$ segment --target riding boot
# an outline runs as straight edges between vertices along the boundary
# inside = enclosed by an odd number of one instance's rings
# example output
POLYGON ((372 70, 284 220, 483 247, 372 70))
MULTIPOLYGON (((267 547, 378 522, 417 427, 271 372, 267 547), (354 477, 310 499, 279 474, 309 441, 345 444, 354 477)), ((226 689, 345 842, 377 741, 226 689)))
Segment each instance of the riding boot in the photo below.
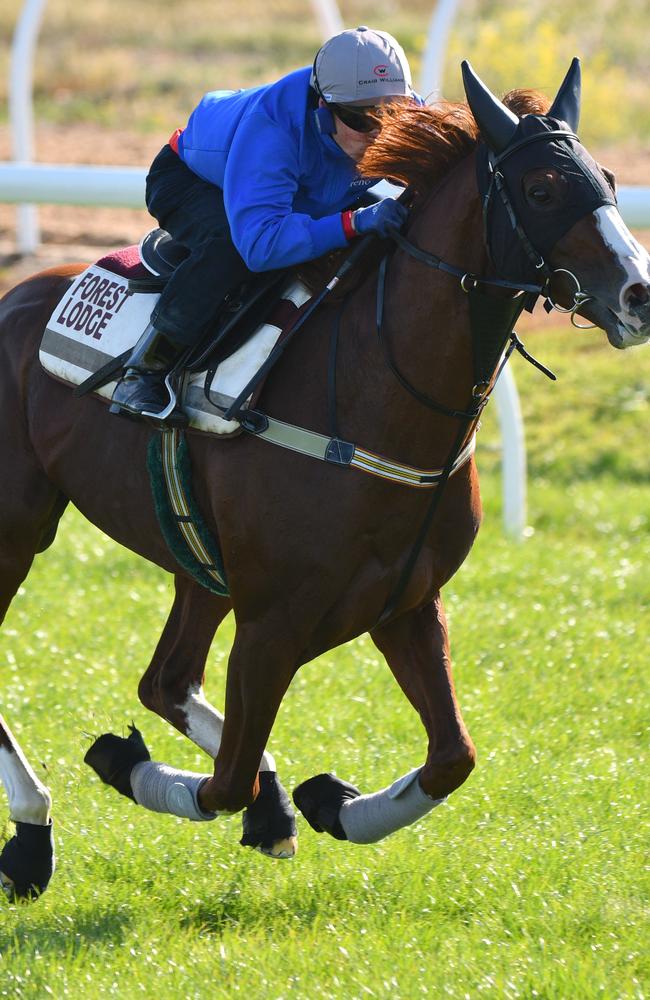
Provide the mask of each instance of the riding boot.
POLYGON ((139 415, 151 415, 156 416, 163 413, 169 406, 172 400, 166 381, 166 377, 186 347, 173 341, 150 323, 133 349, 125 374, 118 384, 113 394, 111 412, 118 413, 122 410, 139 415))

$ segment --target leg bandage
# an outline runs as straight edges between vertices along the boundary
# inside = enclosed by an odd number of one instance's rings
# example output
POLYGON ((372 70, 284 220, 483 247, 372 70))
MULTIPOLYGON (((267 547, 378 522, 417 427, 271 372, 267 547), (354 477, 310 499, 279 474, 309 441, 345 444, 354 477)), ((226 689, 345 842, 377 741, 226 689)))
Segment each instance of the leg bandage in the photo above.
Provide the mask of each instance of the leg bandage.
POLYGON ((130 780, 135 802, 155 812, 167 813, 194 821, 202 821, 213 820, 217 814, 203 811, 199 805, 198 796, 200 787, 209 779, 209 775, 174 769, 164 764, 152 761, 144 761, 135 765, 131 771, 130 780))
POLYGON ((432 800, 421 788, 418 779, 421 768, 416 768, 386 788, 375 793, 359 796, 344 802, 340 808, 339 819, 348 840, 357 843, 370 843, 378 841, 399 829, 412 823, 423 817, 445 799, 432 800))

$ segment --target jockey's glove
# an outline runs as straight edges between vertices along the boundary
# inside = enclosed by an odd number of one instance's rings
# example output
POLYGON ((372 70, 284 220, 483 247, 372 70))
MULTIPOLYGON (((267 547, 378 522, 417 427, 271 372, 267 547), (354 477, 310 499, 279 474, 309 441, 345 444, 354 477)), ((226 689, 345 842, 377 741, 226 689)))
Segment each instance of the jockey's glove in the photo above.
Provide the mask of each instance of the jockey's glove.
POLYGON ((408 214, 407 208, 395 199, 389 197, 376 204, 358 209, 352 213, 352 225, 357 234, 362 235, 369 232, 375 232, 382 237, 387 237, 389 228, 400 229, 405 222, 408 214))

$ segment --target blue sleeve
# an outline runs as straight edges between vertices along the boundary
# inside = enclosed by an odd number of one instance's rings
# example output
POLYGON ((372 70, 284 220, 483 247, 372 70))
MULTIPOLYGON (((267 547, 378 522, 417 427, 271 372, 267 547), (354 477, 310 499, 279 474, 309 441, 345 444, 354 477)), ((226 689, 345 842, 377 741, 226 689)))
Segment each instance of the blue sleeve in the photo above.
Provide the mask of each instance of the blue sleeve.
POLYGON ((234 244, 251 271, 266 271, 292 265, 316 258, 333 249, 347 246, 347 242, 339 213, 316 219, 293 211, 293 202, 298 186, 299 169, 298 156, 293 137, 260 111, 245 117, 240 123, 228 155, 224 180, 224 200, 234 244))

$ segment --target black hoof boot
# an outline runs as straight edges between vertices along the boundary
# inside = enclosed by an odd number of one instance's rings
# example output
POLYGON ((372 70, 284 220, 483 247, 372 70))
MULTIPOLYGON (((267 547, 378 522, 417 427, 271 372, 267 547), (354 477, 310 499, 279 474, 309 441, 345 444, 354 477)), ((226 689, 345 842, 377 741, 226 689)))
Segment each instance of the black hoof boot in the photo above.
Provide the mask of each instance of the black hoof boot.
POLYGON ((130 775, 135 764, 152 759, 139 731, 133 725, 129 725, 130 734, 127 739, 110 733, 101 736, 94 742, 84 757, 84 762, 90 766, 104 783, 108 784, 122 794, 135 801, 131 786, 130 775))
POLYGON ((293 801, 313 829, 320 833, 327 832, 339 840, 348 840, 339 819, 340 808, 344 802, 358 797, 361 793, 356 787, 330 773, 323 773, 305 781, 295 788, 293 795, 293 801))
POLYGON ((0 888, 10 902, 37 899, 47 888, 55 867, 53 828, 51 822, 46 826, 37 825, 16 821, 16 834, 5 845, 0 856, 0 888))
POLYGON ((294 857, 297 847, 297 831, 294 812, 288 795, 275 772, 263 771, 259 773, 260 791, 256 800, 243 812, 243 835, 240 841, 241 845, 255 848, 270 856, 279 858, 294 857))

